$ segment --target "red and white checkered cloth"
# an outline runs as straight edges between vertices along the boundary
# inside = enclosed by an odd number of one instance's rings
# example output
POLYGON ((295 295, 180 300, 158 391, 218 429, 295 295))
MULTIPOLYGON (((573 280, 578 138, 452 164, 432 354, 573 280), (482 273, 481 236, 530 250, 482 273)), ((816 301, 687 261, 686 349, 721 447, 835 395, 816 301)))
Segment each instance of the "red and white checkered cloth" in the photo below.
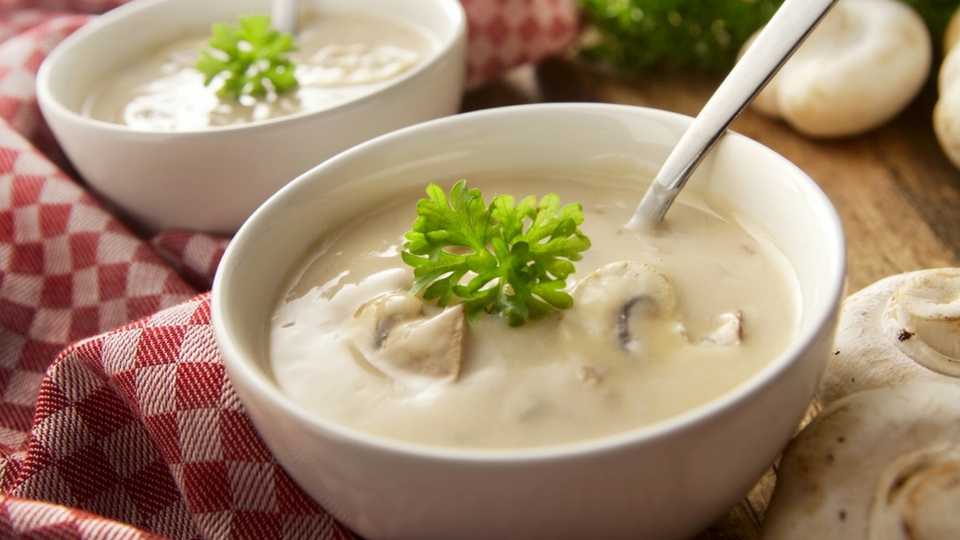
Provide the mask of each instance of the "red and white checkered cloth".
MULTIPOLYGON (((61 40, 96 15, 122 4, 123 0, 0 0, 0 538, 114 539, 349 538, 353 536, 296 487, 263 445, 226 377, 210 328, 209 285, 228 239, 184 231, 167 231, 146 240, 135 235, 76 180, 40 115, 34 94, 35 74, 46 54, 61 40)), ((469 20, 468 88, 479 87, 511 67, 539 60, 564 48, 578 31, 575 0, 462 0, 469 20)))

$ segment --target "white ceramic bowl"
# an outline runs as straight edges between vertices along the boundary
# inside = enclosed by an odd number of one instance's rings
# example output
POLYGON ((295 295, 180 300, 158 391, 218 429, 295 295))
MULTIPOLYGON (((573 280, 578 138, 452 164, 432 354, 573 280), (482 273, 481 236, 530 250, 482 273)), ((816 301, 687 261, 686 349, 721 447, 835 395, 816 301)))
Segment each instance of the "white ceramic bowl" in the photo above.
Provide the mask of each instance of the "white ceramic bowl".
POLYGON ((151 132, 91 119, 80 114, 82 104, 96 84, 136 57, 146 56, 152 49, 192 35, 208 36, 212 22, 236 23, 239 14, 270 13, 270 0, 136 0, 104 14, 68 37, 49 54, 38 72, 37 97, 44 116, 72 164, 91 187, 149 229, 182 228, 232 234, 255 209, 284 184, 329 157, 367 139, 401 127, 458 112, 460 105, 465 65, 465 16, 458 0, 302 0, 320 10, 376 13, 412 23, 434 36, 439 45, 426 61, 398 77, 381 91, 330 109, 303 113, 240 126, 229 126, 185 132, 151 132))
POLYGON ((658 168, 691 119, 659 110, 605 104, 552 104, 516 106, 464 114, 421 124, 372 140, 341 154, 296 179, 269 200, 242 227, 226 251, 212 289, 212 316, 216 337, 231 380, 266 443, 293 478, 338 519, 370 539, 648 538, 689 538, 725 512, 748 492, 786 444, 813 396, 831 348, 845 279, 845 238, 835 209, 815 183, 791 163, 767 148, 734 132, 727 135, 699 168, 687 188, 722 194, 735 202, 778 243, 795 270, 801 298, 800 332, 785 351, 749 380, 712 402, 657 424, 608 437, 554 447, 493 451, 447 449, 392 441, 341 427, 296 406, 275 387, 263 351, 268 312, 291 267, 323 232, 362 210, 367 199, 422 189, 430 181, 512 169, 581 169, 617 162, 658 168))

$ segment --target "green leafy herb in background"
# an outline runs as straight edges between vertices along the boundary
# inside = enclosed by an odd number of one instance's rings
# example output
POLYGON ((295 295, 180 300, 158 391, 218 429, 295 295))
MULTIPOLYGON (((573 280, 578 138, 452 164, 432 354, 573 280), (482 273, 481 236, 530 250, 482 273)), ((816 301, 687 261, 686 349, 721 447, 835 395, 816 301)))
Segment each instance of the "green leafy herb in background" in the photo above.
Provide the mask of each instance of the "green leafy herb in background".
MULTIPOLYGON (((732 67, 742 46, 750 36, 769 21, 783 0, 579 0, 589 25, 580 53, 586 60, 610 65, 622 71, 638 71, 657 66, 670 65, 722 72, 732 67)), ((926 21, 937 49, 950 17, 960 3, 956 0, 902 0, 914 7, 926 21)))
POLYGON ((280 32, 271 26, 269 16, 258 14, 239 17, 239 26, 220 23, 212 25, 212 36, 208 42, 210 48, 201 50, 196 68, 205 75, 205 85, 209 85, 219 77, 224 80, 218 94, 237 98, 244 96, 262 97, 271 92, 279 93, 298 86, 293 64, 287 54, 295 50, 293 35, 280 32))
POLYGON ((578 228, 584 218, 581 205, 571 204, 561 207, 559 197, 551 192, 538 202, 532 195, 517 203, 510 195, 497 195, 487 206, 479 189, 469 189, 463 179, 452 187, 448 198, 442 188, 433 183, 426 189, 427 196, 417 203, 418 216, 411 232, 407 232, 402 259, 414 269, 414 295, 422 292, 424 300, 436 300, 439 306, 446 306, 456 298, 462 300, 468 320, 474 322, 485 312, 503 315, 515 327, 550 310, 570 308, 574 300, 564 290, 566 278, 574 271, 573 261, 581 260, 580 252, 590 248, 590 241, 578 228))
POLYGON ((756 30, 768 22, 783 0, 580 0, 588 19, 595 32, 596 42, 586 44, 581 53, 589 60, 609 63, 619 69, 634 71, 665 64, 715 71, 722 71, 732 67, 741 46, 756 30))

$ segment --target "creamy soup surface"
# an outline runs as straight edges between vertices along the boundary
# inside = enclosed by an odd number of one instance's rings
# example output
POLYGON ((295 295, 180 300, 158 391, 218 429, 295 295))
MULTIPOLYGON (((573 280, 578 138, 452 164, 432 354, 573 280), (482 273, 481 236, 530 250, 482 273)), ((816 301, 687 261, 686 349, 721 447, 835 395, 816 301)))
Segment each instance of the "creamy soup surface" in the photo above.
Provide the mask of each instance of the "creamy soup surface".
POLYGON ((296 40, 297 51, 290 53, 299 83, 297 88, 280 94, 257 99, 246 96, 238 100, 216 95, 217 82, 208 87, 204 85, 204 75, 194 68, 201 48, 205 48, 209 35, 188 37, 158 50, 149 57, 127 66, 95 88, 82 107, 81 113, 92 118, 146 130, 165 131, 185 131, 257 121, 308 111, 330 108, 374 92, 424 60, 437 46, 436 39, 428 33, 402 21, 376 15, 343 13, 315 13, 303 19, 296 40))
MULTIPOLYGON (((487 204, 497 192, 517 197, 556 192, 563 203, 581 202, 585 216, 581 229, 593 242, 567 283, 575 298, 574 307, 513 328, 502 317, 486 316, 466 327, 455 377, 446 372, 408 375, 378 358, 369 343, 386 341, 367 323, 360 323, 379 296, 407 292, 413 280, 411 269, 399 258, 405 235, 416 217, 415 203, 422 191, 354 221, 350 225, 318 242, 299 264, 277 302, 266 331, 271 366, 279 388, 296 403, 335 423, 378 435, 423 444, 470 448, 511 448, 558 444, 603 436, 654 423, 707 402, 749 378, 780 353, 795 334, 800 314, 796 280, 783 254, 757 227, 714 201, 698 200, 692 188, 672 207, 660 231, 651 234, 623 230, 646 185, 634 179, 533 172, 467 178, 469 186, 482 189, 487 204), (599 289, 597 272, 614 276, 599 289)), ((442 331, 428 340, 445 343, 451 333, 442 331)), ((440 308, 427 305, 423 317, 433 316, 440 308)))

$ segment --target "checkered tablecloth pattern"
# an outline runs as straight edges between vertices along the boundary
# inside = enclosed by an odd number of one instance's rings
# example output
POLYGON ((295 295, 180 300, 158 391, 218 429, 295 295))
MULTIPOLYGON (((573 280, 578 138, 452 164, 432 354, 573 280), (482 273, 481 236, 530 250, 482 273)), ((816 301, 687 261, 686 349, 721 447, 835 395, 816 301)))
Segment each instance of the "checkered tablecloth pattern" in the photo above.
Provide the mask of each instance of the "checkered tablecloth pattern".
MULTIPOLYGON (((349 538, 353 536, 297 488, 262 444, 226 376, 210 329, 209 286, 228 239, 185 231, 165 231, 148 239, 137 236, 75 178, 40 115, 34 94, 35 74, 46 55, 62 39, 100 13, 118 6, 122 0, 0 0, 0 538, 114 539, 349 538)), ((574 0, 462 0, 469 22, 468 89, 481 86, 511 67, 539 60, 566 47, 578 29, 574 0)))

